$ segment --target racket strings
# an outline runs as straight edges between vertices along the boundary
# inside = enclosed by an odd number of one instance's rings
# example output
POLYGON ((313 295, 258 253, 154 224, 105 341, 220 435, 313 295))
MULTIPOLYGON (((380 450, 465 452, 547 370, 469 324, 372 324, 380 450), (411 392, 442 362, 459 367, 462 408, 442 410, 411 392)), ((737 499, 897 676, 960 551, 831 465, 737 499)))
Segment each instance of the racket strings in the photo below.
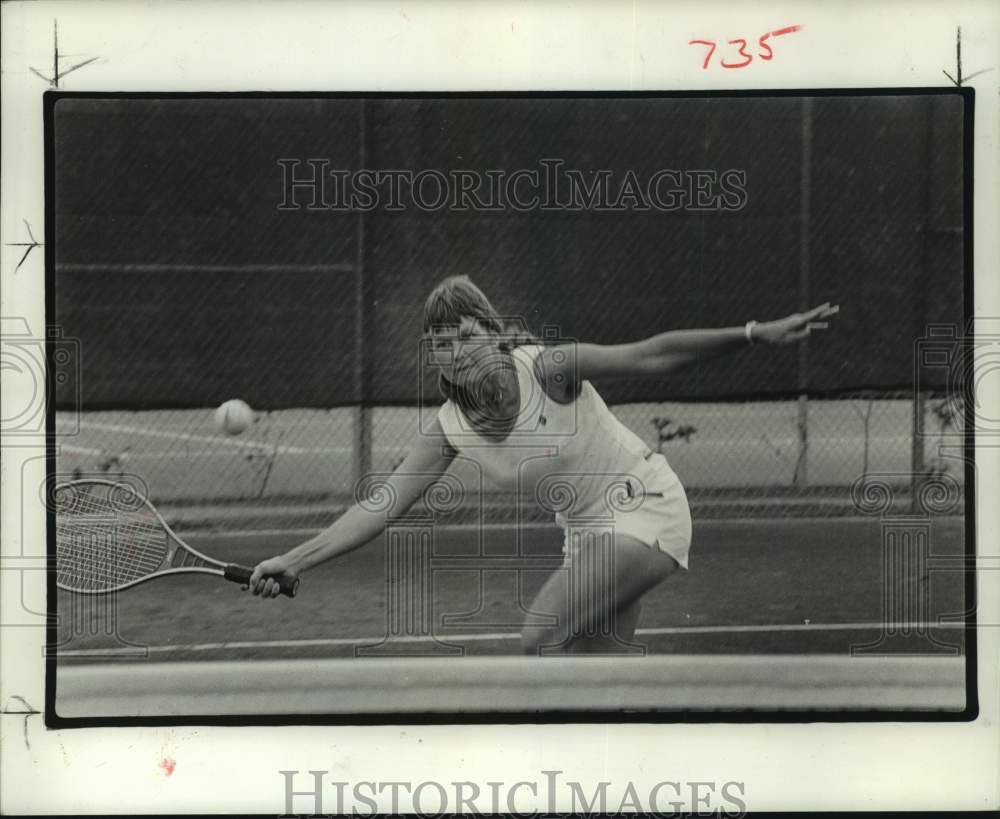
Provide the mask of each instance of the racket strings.
POLYGON ((57 564, 59 580, 63 585, 78 587, 84 586, 89 590, 114 587, 141 578, 155 571, 161 565, 167 550, 154 542, 139 543, 139 538, 145 533, 137 527, 127 525, 110 528, 104 523, 75 521, 73 525, 58 526, 57 543, 57 564), (127 545, 117 542, 125 538, 127 545))
POLYGON ((161 567, 168 555, 167 533, 154 514, 144 506, 132 508, 110 496, 103 486, 77 491, 57 508, 57 581, 60 586, 79 591, 99 592, 121 587, 151 574, 161 567))

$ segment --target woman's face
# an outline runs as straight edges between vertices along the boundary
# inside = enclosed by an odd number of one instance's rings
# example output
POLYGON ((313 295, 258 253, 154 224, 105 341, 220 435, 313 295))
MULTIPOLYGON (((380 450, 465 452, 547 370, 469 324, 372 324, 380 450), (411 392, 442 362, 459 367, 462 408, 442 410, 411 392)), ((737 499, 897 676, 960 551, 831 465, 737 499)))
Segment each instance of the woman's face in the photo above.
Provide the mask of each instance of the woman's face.
POLYGON ((458 384, 465 384, 481 378, 494 368, 489 365, 499 362, 500 353, 498 336, 477 320, 469 317, 464 317, 458 327, 434 328, 429 335, 431 351, 430 356, 430 364, 438 368, 451 381, 458 384))

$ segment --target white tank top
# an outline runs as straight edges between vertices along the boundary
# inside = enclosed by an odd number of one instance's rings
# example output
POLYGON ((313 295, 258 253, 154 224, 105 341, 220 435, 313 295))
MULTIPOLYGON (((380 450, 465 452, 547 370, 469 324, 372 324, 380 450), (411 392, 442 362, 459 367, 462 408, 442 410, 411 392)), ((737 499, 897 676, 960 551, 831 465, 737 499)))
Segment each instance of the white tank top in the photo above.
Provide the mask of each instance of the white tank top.
POLYGON ((542 347, 537 345, 516 347, 512 353, 520 391, 520 408, 512 431, 504 441, 493 441, 479 434, 454 402, 449 399, 440 409, 437 417, 449 442, 459 453, 458 457, 475 461, 486 478, 503 489, 533 496, 544 507, 562 516, 585 513, 605 507, 609 492, 643 493, 671 491, 681 485, 663 459, 656 459, 659 468, 653 469, 649 460, 653 453, 645 443, 614 416, 591 383, 584 380, 579 397, 571 403, 560 403, 547 396, 534 374, 534 362, 542 347))

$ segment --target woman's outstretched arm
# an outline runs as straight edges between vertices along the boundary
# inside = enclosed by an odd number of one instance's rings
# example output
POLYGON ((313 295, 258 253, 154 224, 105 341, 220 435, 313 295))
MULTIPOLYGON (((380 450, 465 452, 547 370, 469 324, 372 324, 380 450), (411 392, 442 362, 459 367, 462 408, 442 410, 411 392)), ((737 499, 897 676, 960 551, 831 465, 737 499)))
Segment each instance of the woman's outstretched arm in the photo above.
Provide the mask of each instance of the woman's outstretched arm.
POLYGON ((769 322, 751 322, 743 326, 712 329, 677 330, 656 335, 638 342, 616 345, 576 344, 558 345, 546 348, 538 358, 538 374, 550 395, 561 394, 572 396, 581 382, 591 378, 613 378, 656 377, 695 361, 744 348, 755 343, 772 344, 785 344, 799 341, 809 336, 813 330, 827 328, 826 320, 839 312, 839 307, 826 303, 812 310, 769 322))
POLYGON ((427 434, 418 435, 404 460, 386 481, 387 487, 382 488, 390 499, 388 508, 378 503, 378 512, 356 503, 349 508, 329 527, 315 536, 285 553, 262 562, 255 567, 248 586, 256 596, 273 597, 281 592, 275 578, 283 574, 294 578, 309 568, 358 548, 371 541, 385 529, 387 519, 405 513, 446 470, 454 455, 437 420, 427 434))

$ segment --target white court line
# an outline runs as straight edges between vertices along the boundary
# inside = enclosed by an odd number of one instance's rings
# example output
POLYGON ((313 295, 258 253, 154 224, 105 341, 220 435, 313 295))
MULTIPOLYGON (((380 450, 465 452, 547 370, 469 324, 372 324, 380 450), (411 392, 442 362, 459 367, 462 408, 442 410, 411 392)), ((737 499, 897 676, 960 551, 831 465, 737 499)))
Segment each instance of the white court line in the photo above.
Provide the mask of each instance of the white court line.
POLYGON ((123 432, 150 437, 164 438, 172 440, 191 440, 244 448, 248 446, 257 446, 261 448, 270 448, 265 444, 259 444, 249 439, 234 440, 221 436, 208 436, 189 433, 163 431, 129 425, 92 421, 81 418, 80 423, 81 428, 99 429, 116 432, 123 432))
MULTIPOLYGON (((238 457, 247 453, 243 451, 229 451, 220 453, 216 451, 174 451, 130 451, 126 457, 131 460, 154 458, 163 459, 161 458, 189 459, 193 460, 203 458, 238 457)), ((353 451, 352 447, 341 447, 309 449, 290 447, 278 447, 276 451, 280 454, 288 453, 317 455, 328 454, 345 454, 353 451)), ((276 450, 266 445, 261 445, 261 449, 271 453, 276 450)), ((253 448, 258 445, 254 442, 246 442, 249 448, 253 448)), ((227 441, 226 443, 236 443, 227 441)))
MULTIPOLYGON (((188 440, 237 447, 242 450, 249 448, 255 448, 280 454, 300 454, 307 455, 352 452, 354 447, 307 448, 284 445, 274 445, 244 438, 201 435, 193 433, 163 431, 129 425, 100 422, 81 419, 79 423, 81 427, 118 432, 124 432, 149 437, 164 438, 170 440, 188 440)), ((190 458, 197 457, 217 457, 219 453, 205 452, 175 452, 141 452, 129 453, 129 458, 164 457, 190 458)), ((395 447, 377 446, 372 449, 377 452, 392 452, 404 450, 406 447, 395 447)), ((99 450, 94 454, 101 454, 104 450, 99 450)))
POLYGON ((59 442, 58 446, 58 450, 57 454, 61 454, 64 451, 70 453, 89 455, 96 456, 106 454, 106 450, 97 449, 59 442))
MULTIPOLYGON (((241 451, 231 451, 223 452, 198 450, 196 451, 170 450, 172 451, 131 451, 126 454, 125 459, 133 461, 152 458, 161 459, 195 460, 203 458, 208 459, 217 459, 221 457, 237 457, 247 454, 241 451)), ((276 451, 280 454, 336 455, 340 456, 353 453, 354 447, 331 447, 310 449, 290 448, 280 448, 276 451)), ((65 449, 85 454, 101 455, 110 453, 108 449, 100 450, 61 444, 65 449)), ((404 451, 404 448, 390 447, 373 447, 372 452, 377 453, 398 453, 404 451)))
POLYGON ((221 436, 209 436, 190 433, 162 431, 128 425, 92 421, 80 419, 81 428, 99 429, 116 432, 123 432, 150 437, 163 438, 171 440, 185 440, 196 441, 228 446, 234 446, 244 450, 250 448, 256 448, 271 452, 301 454, 311 454, 314 450, 306 448, 279 446, 258 442, 251 439, 233 439, 221 436))
MULTIPOLYGON (((668 627, 637 629, 636 636, 748 633, 774 633, 804 631, 827 632, 836 631, 869 630, 888 628, 915 630, 938 629, 965 629, 965 623, 892 623, 868 622, 861 623, 698 626, 668 627)), ((385 636, 368 638, 329 638, 290 640, 224 642, 146 647, 149 654, 229 650, 322 647, 374 645, 385 641, 385 636)), ((462 642, 520 640, 520 632, 473 634, 452 633, 429 636, 406 636, 393 638, 391 642, 418 643, 436 640, 442 642, 462 642)), ((82 649, 56 652, 59 657, 83 657, 135 656, 136 648, 121 649, 82 649)))
MULTIPOLYGON (((315 535, 325 529, 312 527, 304 528, 216 531, 183 530, 183 521, 178 521, 175 527, 188 538, 208 538, 249 537, 253 536, 270 537, 285 535, 315 535)), ((439 524, 440 528, 450 531, 474 531, 478 530, 493 531, 531 530, 547 530, 557 528, 554 521, 550 523, 540 522, 525 523, 520 525, 507 523, 465 524, 439 524)), ((513 555, 508 557, 517 557, 513 555)))
MULTIPOLYGON (((695 518, 695 524, 699 526, 732 525, 743 527, 751 525, 772 525, 776 523, 835 524, 847 523, 854 524, 879 525, 879 519, 861 515, 839 515, 835 517, 805 516, 801 517, 784 517, 780 516, 726 519, 720 518, 695 518)), ((179 518, 174 527, 187 537, 211 539, 215 538, 270 537, 285 535, 314 535, 325 530, 320 527, 281 528, 253 530, 249 529, 216 531, 192 529, 184 530, 184 520, 179 518)), ((497 522, 480 524, 472 523, 454 524, 446 523, 436 524, 442 531, 481 531, 545 530, 557 528, 554 522, 540 522, 536 521, 518 524, 497 522)), ((962 514, 938 516, 937 520, 963 520, 962 514)))

